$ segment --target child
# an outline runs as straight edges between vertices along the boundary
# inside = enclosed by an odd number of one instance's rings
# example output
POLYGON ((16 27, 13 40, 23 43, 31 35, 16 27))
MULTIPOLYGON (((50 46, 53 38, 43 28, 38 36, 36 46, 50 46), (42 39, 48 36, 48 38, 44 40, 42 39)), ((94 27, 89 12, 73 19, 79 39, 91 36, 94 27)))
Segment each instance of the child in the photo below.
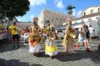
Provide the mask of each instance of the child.
POLYGON ((45 46, 46 44, 45 50, 45 54, 50 56, 52 59, 58 54, 57 49, 57 47, 54 43, 54 42, 57 37, 57 36, 55 32, 54 27, 51 27, 50 31, 48 35, 48 40, 47 38, 46 42, 45 46))
POLYGON ((41 38, 39 31, 39 30, 38 26, 33 26, 35 27, 31 27, 31 33, 29 35, 29 52, 33 54, 35 54, 33 55, 38 57, 40 55, 38 54, 41 48, 40 44, 41 38))
POLYGON ((86 39, 83 39, 84 35, 84 32, 82 32, 82 28, 80 28, 79 31, 78 39, 78 43, 77 48, 80 49, 80 43, 83 43, 83 47, 84 46, 84 42, 86 42, 86 39))

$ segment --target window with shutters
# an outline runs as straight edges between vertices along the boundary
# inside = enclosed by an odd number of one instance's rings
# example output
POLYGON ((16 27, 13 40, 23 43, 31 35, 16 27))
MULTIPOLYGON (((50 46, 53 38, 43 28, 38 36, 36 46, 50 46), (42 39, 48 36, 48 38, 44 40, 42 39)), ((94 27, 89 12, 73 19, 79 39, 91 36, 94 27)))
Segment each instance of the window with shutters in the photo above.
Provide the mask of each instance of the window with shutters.
POLYGON ((100 12, 100 8, 98 8, 98 12, 100 12))
POLYGON ((93 8, 90 12, 90 14, 93 14, 94 10, 93 12, 93 8))

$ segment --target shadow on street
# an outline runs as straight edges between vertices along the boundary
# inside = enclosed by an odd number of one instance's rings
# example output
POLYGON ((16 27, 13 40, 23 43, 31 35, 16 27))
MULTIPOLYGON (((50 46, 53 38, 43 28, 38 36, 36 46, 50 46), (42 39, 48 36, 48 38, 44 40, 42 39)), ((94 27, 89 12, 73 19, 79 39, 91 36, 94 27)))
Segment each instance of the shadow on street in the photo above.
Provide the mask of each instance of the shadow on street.
POLYGON ((14 59, 10 60, 0 59, 0 66, 44 66, 40 64, 32 64, 30 65, 29 63, 25 62, 20 62, 20 60, 16 60, 14 59))
MULTIPOLYGON (((13 49, 13 44, 5 43, 1 43, 0 46, 0 53, 7 52, 7 51, 11 51, 19 49, 16 45, 16 48, 13 49)), ((25 43, 21 42, 20 43, 20 48, 24 48, 22 47, 26 48, 27 46, 23 44, 25 43)))
MULTIPOLYGON (((67 55, 65 52, 61 52, 64 51, 62 48, 64 48, 62 46, 58 45, 58 49, 61 50, 63 50, 60 52, 59 52, 55 59, 56 59, 62 62, 73 61, 75 61, 83 59, 89 59, 96 63, 100 63, 100 53, 97 53, 96 51, 88 52, 87 52, 84 50, 79 49, 81 50, 74 50, 74 53, 73 51, 71 55, 67 55), (61 49, 59 49, 60 47, 61 49)), ((18 64, 16 65, 15 66, 30 66, 28 63, 21 62, 18 60, 12 60, 14 59, 10 60, 0 59, 0 66, 14 66, 13 63, 14 64, 18 64)), ((13 49, 12 48, 12 44, 1 44, 0 49, 0 53, 7 52, 8 51, 12 51, 13 49)), ((49 58, 49 57, 45 55, 44 48, 42 52, 40 52, 40 58, 43 58, 41 57, 45 58, 49 58)), ((21 49, 27 49, 28 51, 28 43, 26 46, 24 43, 20 43, 21 49)), ((37 64, 32 64, 31 66, 41 66, 43 65, 37 64)), ((94 46, 92 47, 96 47, 98 46, 94 46)), ((15 49, 16 50, 19 48, 15 49)))
POLYGON ((87 52, 83 50, 84 51, 80 50, 76 50, 78 51, 74 51, 77 53, 72 53, 69 55, 68 55, 64 52, 59 52, 58 56, 55 58, 58 59, 58 60, 63 62, 70 61, 75 61, 83 59, 88 58, 95 62, 96 63, 100 63, 100 53, 95 52, 97 51, 87 52))

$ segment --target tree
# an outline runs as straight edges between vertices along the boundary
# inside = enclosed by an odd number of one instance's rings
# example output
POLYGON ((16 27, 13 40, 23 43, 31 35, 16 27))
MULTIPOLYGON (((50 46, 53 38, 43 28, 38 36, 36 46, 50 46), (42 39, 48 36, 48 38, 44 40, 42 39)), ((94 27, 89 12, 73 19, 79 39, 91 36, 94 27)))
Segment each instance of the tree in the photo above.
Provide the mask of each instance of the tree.
POLYGON ((0 18, 4 18, 5 16, 9 18, 10 19, 16 16, 24 16, 22 15, 26 14, 27 11, 29 11, 29 6, 30 4, 28 0, 0 0, 0 18))
POLYGON ((68 10, 68 14, 71 15, 73 14, 73 10, 75 7, 70 4, 70 5, 67 6, 66 10, 68 10))

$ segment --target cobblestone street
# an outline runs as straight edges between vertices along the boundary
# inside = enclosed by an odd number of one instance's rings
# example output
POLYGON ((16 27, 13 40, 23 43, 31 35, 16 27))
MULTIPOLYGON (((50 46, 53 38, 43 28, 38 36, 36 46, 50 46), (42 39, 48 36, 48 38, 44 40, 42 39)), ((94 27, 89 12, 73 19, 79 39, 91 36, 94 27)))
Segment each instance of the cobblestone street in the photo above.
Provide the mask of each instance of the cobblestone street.
POLYGON ((92 44, 91 43, 92 52, 89 52, 89 53, 84 50, 86 49, 82 46, 80 50, 77 50, 75 49, 70 56, 66 55, 66 53, 64 51, 62 46, 61 45, 61 40, 57 40, 59 41, 56 41, 56 43, 58 47, 59 51, 58 49, 59 53, 58 56, 54 59, 48 58, 50 57, 45 56, 44 51, 41 51, 41 57, 36 57, 29 53, 28 50, 28 43, 23 43, 19 44, 22 46, 19 48, 14 49, 16 50, 12 50, 12 44, 0 44, 0 66, 100 66, 100 53, 98 53, 96 52, 98 44, 98 43, 97 41, 93 41, 91 42, 92 44))

